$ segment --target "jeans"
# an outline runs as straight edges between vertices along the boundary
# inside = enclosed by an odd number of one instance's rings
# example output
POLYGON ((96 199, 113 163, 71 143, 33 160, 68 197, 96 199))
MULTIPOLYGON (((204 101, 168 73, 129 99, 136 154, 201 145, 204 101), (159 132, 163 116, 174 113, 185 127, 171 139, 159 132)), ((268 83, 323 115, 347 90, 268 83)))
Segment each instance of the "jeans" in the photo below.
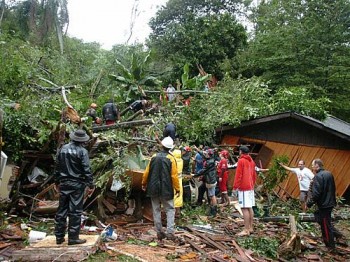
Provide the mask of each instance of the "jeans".
POLYGON ((161 215, 161 204, 162 204, 165 210, 167 218, 167 226, 166 233, 169 234, 173 234, 174 232, 174 226, 175 214, 174 201, 173 199, 167 200, 161 197, 151 197, 152 208, 153 212, 154 225, 156 229, 156 232, 159 233, 163 232, 162 226, 161 215))

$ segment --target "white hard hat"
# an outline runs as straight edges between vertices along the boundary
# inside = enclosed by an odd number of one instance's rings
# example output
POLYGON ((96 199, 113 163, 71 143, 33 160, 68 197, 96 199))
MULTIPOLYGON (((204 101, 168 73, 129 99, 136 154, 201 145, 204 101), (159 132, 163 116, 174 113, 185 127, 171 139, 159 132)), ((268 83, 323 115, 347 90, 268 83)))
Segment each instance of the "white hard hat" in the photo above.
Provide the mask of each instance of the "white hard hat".
POLYGON ((165 137, 161 142, 161 143, 165 148, 172 149, 174 146, 174 142, 172 138, 168 136, 169 137, 165 137))

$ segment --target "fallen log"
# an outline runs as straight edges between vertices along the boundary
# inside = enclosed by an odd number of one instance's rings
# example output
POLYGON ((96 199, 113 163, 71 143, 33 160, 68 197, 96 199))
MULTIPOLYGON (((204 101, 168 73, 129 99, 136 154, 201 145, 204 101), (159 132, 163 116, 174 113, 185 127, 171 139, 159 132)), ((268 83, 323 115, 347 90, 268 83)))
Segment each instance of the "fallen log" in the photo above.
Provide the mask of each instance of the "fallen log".
MULTIPOLYGON (((267 217, 257 218, 261 221, 266 222, 286 222, 290 220, 289 216, 269 216, 267 217)), ((302 222, 316 222, 313 214, 306 214, 300 213, 298 216, 297 221, 302 222)), ((331 218, 336 221, 341 220, 349 220, 349 217, 335 216, 331 218)))
POLYGON ((126 120, 127 122, 131 121, 137 117, 138 116, 143 114, 143 110, 140 110, 138 111, 132 115, 128 118, 126 120))
POLYGON ((99 132, 113 129, 124 128, 128 128, 136 126, 146 125, 150 125, 154 124, 154 123, 153 119, 144 119, 142 120, 137 120, 126 122, 122 122, 111 125, 105 125, 93 127, 92 130, 94 132, 99 132))

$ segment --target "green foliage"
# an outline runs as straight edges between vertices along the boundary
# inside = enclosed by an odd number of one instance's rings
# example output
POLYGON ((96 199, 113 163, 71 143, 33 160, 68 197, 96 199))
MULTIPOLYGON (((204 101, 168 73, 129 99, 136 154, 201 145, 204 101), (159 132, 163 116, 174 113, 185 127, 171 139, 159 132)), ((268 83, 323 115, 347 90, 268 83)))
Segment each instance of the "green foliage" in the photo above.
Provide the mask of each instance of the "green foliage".
POLYGON ((113 74, 110 74, 109 77, 118 83, 121 84, 121 88, 117 90, 116 94, 122 101, 129 102, 129 101, 139 99, 142 94, 142 86, 155 87, 159 85, 160 81, 154 76, 150 75, 149 71, 149 65, 151 61, 152 55, 151 50, 146 52, 144 51, 135 52, 135 49, 129 50, 130 60, 125 62, 125 64, 117 59, 115 59, 115 64, 117 75, 113 74))
POLYGON ((148 245, 148 242, 147 241, 131 238, 130 238, 126 241, 128 244, 143 245, 148 245))
POLYGON ((264 187, 266 191, 270 192, 271 191, 279 184, 284 181, 288 174, 284 168, 280 166, 280 163, 287 165, 289 160, 287 156, 283 155, 281 156, 274 156, 272 159, 272 164, 267 175, 263 174, 262 171, 259 175, 261 179, 262 177, 264 187))
POLYGON ((104 261, 110 261, 129 262, 138 262, 139 260, 135 258, 126 255, 116 254, 116 255, 114 254, 110 255, 109 253, 105 252, 98 251, 97 253, 90 255, 88 259, 86 260, 87 262, 104 261))
POLYGON ((183 68, 183 73, 181 77, 181 86, 182 90, 188 90, 186 89, 193 90, 201 90, 207 81, 211 78, 211 74, 208 74, 204 76, 196 76, 192 78, 190 78, 190 65, 187 63, 186 63, 183 68))
POLYGON ((29 125, 28 121, 28 117, 24 114, 20 112, 16 111, 12 109, 5 108, 3 131, 4 143, 3 150, 6 151, 13 161, 18 161, 21 159, 22 155, 21 149, 27 148, 36 149, 40 148, 40 143, 35 139, 36 131, 29 125))
POLYGON ((246 249, 254 250, 259 256, 264 256, 273 259, 277 259, 278 257, 278 248, 280 244, 276 238, 260 237, 248 237, 246 238, 238 238, 237 241, 239 245, 246 249))
POLYGON ((301 114, 313 117, 321 120, 325 119, 327 115, 326 112, 327 108, 329 108, 331 102, 329 98, 323 97, 313 97, 313 95, 308 88, 302 87, 290 87, 288 88, 282 88, 278 89, 274 95, 274 99, 271 101, 276 109, 276 111, 282 112, 287 111, 292 111, 297 112, 301 114))
POLYGON ((200 141, 206 143, 210 143, 212 139, 214 129, 223 125, 230 125, 237 126, 242 120, 246 120, 255 117, 268 114, 273 111, 267 106, 269 99, 269 90, 265 84, 258 78, 247 80, 233 80, 227 77, 215 90, 211 91, 207 94, 202 95, 200 99, 197 97, 191 100, 191 105, 184 108, 178 115, 179 131, 186 140, 191 142, 200 141), (186 124, 191 122, 191 125, 186 124))
POLYGON ((282 88, 306 88, 308 93, 316 99, 326 97, 331 100, 331 113, 346 120, 349 120, 350 105, 345 96, 349 91, 350 86, 348 82, 350 69, 349 57, 350 53, 348 27, 350 20, 350 2, 346 0, 329 1, 325 0, 317 1, 311 0, 303 1, 293 0, 289 1, 276 0, 272 1, 263 1, 253 12, 252 20, 254 24, 254 36, 247 49, 239 56, 240 72, 246 77, 261 76, 272 84, 270 86, 274 92, 282 88))
MULTIPOLYGON (((183 64, 188 63, 194 66, 201 64, 206 71, 222 79, 223 73, 220 69, 221 63, 227 59, 233 60, 235 58, 237 51, 245 46, 247 42, 247 35, 243 26, 237 22, 235 15, 240 8, 243 1, 183 1, 171 0, 167 2, 166 6, 158 11, 155 18, 151 19, 150 24, 152 31, 148 45, 155 49, 163 59, 172 63, 174 66, 173 78, 179 79, 183 64)), ((191 75, 196 75, 196 70, 191 72, 191 75)), ((232 62, 232 69, 235 69, 235 64, 232 62)))
POLYGON ((103 190, 102 191, 106 190, 106 186, 110 179, 114 178, 123 181, 125 187, 128 192, 130 189, 130 182, 129 178, 125 175, 125 171, 127 166, 124 160, 124 156, 121 155, 122 151, 121 149, 117 150, 113 146, 109 146, 106 148, 104 153, 101 153, 96 157, 91 160, 91 166, 92 170, 95 175, 95 185, 103 190))
POLYGON ((191 101, 191 106, 183 108, 176 113, 176 123, 178 127, 178 131, 185 140, 191 142, 212 143, 213 135, 213 130, 221 126, 228 125, 237 126, 243 121, 272 114, 293 111, 320 119, 326 118, 326 106, 329 101, 325 98, 314 99, 304 88, 282 89, 275 94, 271 92, 269 85, 260 78, 242 79, 234 80, 227 76, 218 86, 207 94, 196 95, 191 101))

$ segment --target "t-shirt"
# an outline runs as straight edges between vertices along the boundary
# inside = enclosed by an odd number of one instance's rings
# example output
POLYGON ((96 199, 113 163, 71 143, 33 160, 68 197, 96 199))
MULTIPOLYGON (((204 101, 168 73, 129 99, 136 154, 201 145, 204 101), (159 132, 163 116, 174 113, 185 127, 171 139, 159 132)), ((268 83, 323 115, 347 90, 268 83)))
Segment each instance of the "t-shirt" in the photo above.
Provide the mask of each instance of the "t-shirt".
POLYGON ((299 182, 300 191, 308 191, 310 183, 314 177, 314 175, 310 169, 305 167, 301 170, 299 169, 301 168, 291 168, 291 171, 296 174, 299 182))

